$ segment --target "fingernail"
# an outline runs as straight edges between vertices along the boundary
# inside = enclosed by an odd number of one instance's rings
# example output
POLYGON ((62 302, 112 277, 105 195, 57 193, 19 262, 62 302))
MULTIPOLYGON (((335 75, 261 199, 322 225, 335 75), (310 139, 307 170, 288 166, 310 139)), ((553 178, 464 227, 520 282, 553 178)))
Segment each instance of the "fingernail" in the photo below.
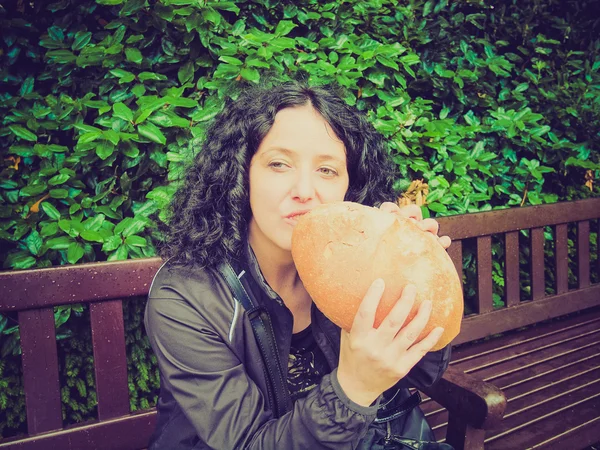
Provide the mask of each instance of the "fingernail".
POLYGON ((383 279, 379 278, 373 282, 372 286, 379 289, 384 287, 385 283, 383 279))

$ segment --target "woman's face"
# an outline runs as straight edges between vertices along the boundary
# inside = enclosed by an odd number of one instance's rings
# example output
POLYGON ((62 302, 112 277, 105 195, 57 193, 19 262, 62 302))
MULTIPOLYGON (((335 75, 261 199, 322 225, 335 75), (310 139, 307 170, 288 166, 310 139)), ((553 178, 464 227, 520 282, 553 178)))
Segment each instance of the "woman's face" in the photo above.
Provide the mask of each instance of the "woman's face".
POLYGON ((320 204, 343 200, 349 185, 349 176, 347 171, 345 146, 322 116, 310 104, 305 106, 283 109, 277 113, 272 127, 261 143, 251 161, 249 173, 250 195, 250 203, 252 214, 249 230, 250 241, 253 246, 260 245, 273 250, 280 249, 291 252, 291 237, 298 215, 308 211, 320 204))

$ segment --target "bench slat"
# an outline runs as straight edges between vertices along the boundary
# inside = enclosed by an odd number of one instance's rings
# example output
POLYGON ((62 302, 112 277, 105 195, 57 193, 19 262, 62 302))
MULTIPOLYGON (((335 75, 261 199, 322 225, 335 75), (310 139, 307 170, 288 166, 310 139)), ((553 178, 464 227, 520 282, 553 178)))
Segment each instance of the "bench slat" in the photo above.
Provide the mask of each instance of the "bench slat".
POLYGON ((529 367, 536 368, 543 362, 547 362, 558 358, 562 358, 569 355, 574 355, 574 358, 579 358, 581 351, 591 347, 597 348, 600 343, 600 332, 595 331, 588 331, 584 336, 575 336, 535 348, 523 351, 523 353, 514 355, 508 355, 500 360, 487 363, 480 366, 465 370, 465 372, 476 376, 486 381, 493 381, 496 385, 499 378, 518 373, 529 367))
POLYGON ((0 441, 0 450, 100 450, 104 449, 135 450, 146 448, 148 444, 148 438, 154 429, 156 421, 156 411, 153 409, 121 418, 104 421, 100 423, 90 423, 38 436, 15 440, 0 441))
POLYGON ((147 295, 153 278, 162 263, 161 258, 147 258, 142 259, 106 262, 99 262, 20 271, 8 271, 0 272, 0 292, 7 295, 0 296, 0 313, 55 306, 124 298, 147 295))
POLYGON ((590 287, 553 296, 548 296, 536 301, 525 301, 512 308, 503 308, 484 314, 468 316, 463 320, 459 336, 453 341, 454 345, 476 340, 483 337, 528 325, 555 317, 557 317, 588 308, 597 306, 600 296, 600 284, 595 284, 590 287))
POLYGON ((534 228, 598 218, 600 209, 600 198, 564 202, 527 207, 499 210, 461 215, 442 217, 436 219, 440 224, 441 234, 449 235, 452 239, 464 239, 534 228))
POLYGON ((597 279, 600 279, 600 219, 598 219, 596 225, 596 267, 596 271, 597 279))
POLYGON ((576 392, 570 396, 555 399, 547 404, 543 416, 535 408, 526 412, 503 420, 501 428, 485 440, 485 449, 530 448, 548 436, 562 432, 580 424, 588 418, 595 417, 600 406, 600 393, 592 386, 576 392), (577 414, 568 414, 568 411, 573 411, 576 407, 577 414))
POLYGON ((555 288, 558 295, 568 291, 568 269, 569 271, 568 262, 568 229, 567 224, 560 224, 555 227, 555 265, 556 269, 555 276, 556 284, 555 288))
MULTIPOLYGON (((485 449, 530 448, 554 448, 553 443, 562 442, 565 449, 581 448, 600 439, 600 429, 589 428, 598 416, 596 408, 600 408, 600 328, 600 307, 561 320, 541 324, 523 332, 513 333, 485 342, 465 345, 454 350, 452 364, 462 370, 473 373, 472 369, 482 365, 485 360, 504 360, 501 364, 490 364, 487 376, 481 369, 474 374, 502 388, 509 401, 504 420, 486 434, 485 449), (584 442, 577 439, 577 445, 568 446, 566 436, 576 438, 579 434, 569 434, 570 429, 581 429, 585 435, 584 442), (509 375, 498 376, 504 369, 508 369, 509 375), (481 358, 476 355, 478 347, 482 352, 481 358), (520 337, 525 338, 523 343, 518 341, 520 337), (569 416, 566 424, 563 416, 569 416)), ((421 405, 437 439, 443 443, 448 425, 448 412, 434 401, 427 399, 421 405)))
POLYGON ((520 290, 519 281, 520 277, 519 264, 519 232, 507 232, 505 235, 505 285, 506 306, 510 307, 519 304, 520 300, 520 290))
POLYGON ((510 398, 507 412, 504 417, 505 419, 522 413, 533 408, 543 408, 545 403, 556 400, 564 396, 571 396, 584 389, 590 388, 597 390, 600 379, 600 367, 596 366, 593 370, 588 370, 582 371, 566 376, 561 374, 561 378, 552 382, 527 391, 510 398))
POLYGON ((100 420, 104 420, 129 414, 130 412, 126 354, 122 302, 118 300, 90 304, 90 313, 98 405, 98 416, 100 420))
POLYGON ((453 262, 458 275, 461 282, 461 286, 464 290, 464 284, 462 283, 463 277, 463 259, 462 240, 455 240, 457 241, 452 241, 451 246, 447 250, 448 255, 449 255, 453 262))
POLYGON ((572 427, 558 435, 532 446, 532 449, 573 450, 573 442, 575 441, 582 447, 587 447, 598 442, 598 430, 600 427, 600 416, 579 425, 572 427))
POLYGON ((587 221, 579 221, 577 225, 577 232, 578 276, 578 284, 579 288, 582 288, 590 286, 590 223, 587 221))
POLYGON ((504 334, 501 342, 494 339, 475 344, 466 344, 457 348, 453 349, 451 365, 458 364, 468 360, 475 359, 519 345, 529 341, 547 337, 556 334, 561 335, 571 329, 575 329, 590 324, 600 329, 600 309, 585 313, 585 320, 578 316, 571 317, 558 321, 533 326, 528 329, 516 332, 515 331, 504 334))
POLYGON ((544 228, 535 228, 531 230, 530 238, 531 250, 530 266, 531 280, 531 290, 532 300, 539 300, 545 296, 544 264, 544 228))
POLYGON ((491 237, 492 236, 477 237, 477 262, 478 296, 478 313, 480 314, 490 312, 493 310, 493 294, 492 273, 491 237))
POLYGON ((57 351, 55 335, 55 325, 53 308, 45 308, 31 311, 22 311, 18 313, 22 354, 23 376, 26 406, 28 434, 36 434, 62 428, 62 420, 57 351))

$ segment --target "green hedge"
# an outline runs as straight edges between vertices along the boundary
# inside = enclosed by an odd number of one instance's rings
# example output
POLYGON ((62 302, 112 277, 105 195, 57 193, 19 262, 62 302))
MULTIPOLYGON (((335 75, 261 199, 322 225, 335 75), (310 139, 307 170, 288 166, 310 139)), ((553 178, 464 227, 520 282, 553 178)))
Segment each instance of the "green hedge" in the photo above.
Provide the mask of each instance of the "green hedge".
MULTIPOLYGON (((206 126, 228 97, 235 98, 247 85, 297 79, 342 85, 346 101, 367 112, 375 127, 389 139, 391 151, 403 174, 396 187, 403 192, 412 180, 424 179, 430 188, 425 214, 446 215, 597 196, 600 171, 600 40, 594 30, 600 29, 593 1, 479 1, 415 0, 399 5, 393 1, 304 1, 97 0, 60 0, 56 2, 17 2, 0 8, 1 49, 0 137, 3 165, 0 181, 0 255, 5 270, 153 256, 159 237, 156 231, 179 175, 202 138, 206 126)), ((94 386, 86 338, 86 311, 82 308, 57 308, 56 317, 61 353, 64 416, 69 423, 93 417, 94 386)), ((23 428, 23 403, 18 367, 18 328, 12 316, 0 316, 0 434, 10 434, 23 428)), ((133 327, 129 336, 132 407, 145 407, 156 399, 157 378, 141 329, 133 327)), ((496 268, 496 304, 501 304, 501 264, 496 268)), ((141 317, 140 305, 131 309, 132 324, 141 317)), ((495 255, 501 256, 500 244, 494 246, 495 255)))

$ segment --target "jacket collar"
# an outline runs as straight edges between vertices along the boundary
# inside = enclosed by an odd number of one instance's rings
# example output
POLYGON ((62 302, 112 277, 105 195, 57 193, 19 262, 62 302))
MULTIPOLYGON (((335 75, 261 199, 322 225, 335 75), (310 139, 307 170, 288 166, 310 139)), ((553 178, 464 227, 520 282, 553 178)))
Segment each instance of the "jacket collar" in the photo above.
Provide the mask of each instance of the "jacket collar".
MULTIPOLYGON (((277 306, 282 307, 291 317, 291 313, 280 297, 267 283, 261 271, 257 260, 253 250, 248 240, 246 240, 243 256, 244 258, 243 265, 248 271, 254 282, 253 284, 260 289, 262 295, 256 295, 263 306, 272 314, 278 315, 279 319, 275 321, 275 328, 290 334, 289 338, 282 337, 286 347, 289 351, 289 343, 288 341, 291 337, 291 329, 287 330, 288 326, 293 326, 293 318, 290 325, 286 326, 288 320, 282 320, 284 313, 277 306)), ((313 333, 319 346, 323 351, 332 369, 337 366, 340 348, 339 346, 340 338, 340 328, 329 320, 313 303, 311 307, 311 324, 313 329, 313 333)))
POLYGON ((269 286, 265 279, 259 266, 254 252, 247 238, 246 243, 244 250, 244 254, 245 264, 248 268, 251 275, 265 294, 270 298, 278 302, 281 306, 285 306, 282 300, 278 294, 269 286))

